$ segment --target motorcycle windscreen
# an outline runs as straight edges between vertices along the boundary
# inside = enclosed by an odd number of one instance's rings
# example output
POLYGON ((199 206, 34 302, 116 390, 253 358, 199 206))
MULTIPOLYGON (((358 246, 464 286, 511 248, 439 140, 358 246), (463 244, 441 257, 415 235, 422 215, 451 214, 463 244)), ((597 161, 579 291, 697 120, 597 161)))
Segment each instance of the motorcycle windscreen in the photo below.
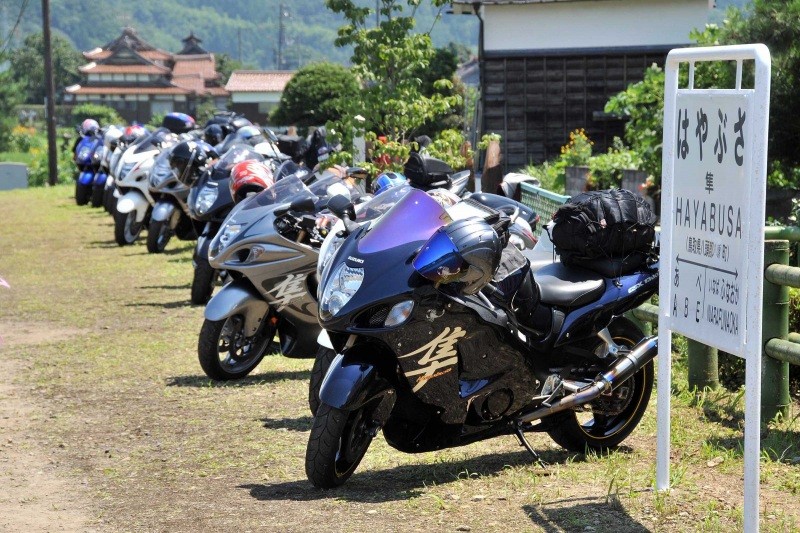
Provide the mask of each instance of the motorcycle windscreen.
POLYGON ((320 198, 326 198, 341 195, 348 197, 352 197, 353 193, 353 188, 347 184, 347 182, 340 177, 335 175, 329 175, 307 186, 311 192, 320 198))
POLYGON ((358 251, 364 253, 373 253, 378 252, 413 242, 426 241, 439 228, 447 224, 451 221, 447 213, 437 202, 424 192, 413 188, 404 196, 382 217, 375 224, 358 243, 358 251))
POLYGON ((386 189, 363 204, 356 205, 356 221, 361 222, 376 219, 387 212, 403 197, 412 189, 409 185, 403 185, 386 189))
POLYGON ((238 163, 246 160, 250 160, 262 162, 265 160, 264 157, 248 145, 239 144, 232 147, 223 155, 215 165, 215 168, 227 172, 229 172, 232 167, 238 163))
POLYGON ((297 199, 301 199, 307 197, 316 202, 317 198, 300 179, 293 175, 285 178, 279 181, 269 188, 243 201, 239 210, 240 211, 281 204, 287 204, 297 199))

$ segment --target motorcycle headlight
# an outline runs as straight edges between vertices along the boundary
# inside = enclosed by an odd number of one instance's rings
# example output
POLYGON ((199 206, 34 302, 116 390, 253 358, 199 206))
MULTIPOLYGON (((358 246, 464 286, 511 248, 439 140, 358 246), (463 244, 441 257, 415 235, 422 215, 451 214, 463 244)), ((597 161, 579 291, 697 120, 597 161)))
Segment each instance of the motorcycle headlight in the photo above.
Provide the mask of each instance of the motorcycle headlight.
POLYGON ((171 169, 167 166, 163 166, 159 165, 159 166, 154 167, 149 177, 150 186, 154 188, 160 187, 167 179, 171 178, 172 174, 171 169))
POLYGON ((228 246, 233 239, 241 232, 242 226, 239 224, 231 224, 225 226, 221 232, 219 241, 220 245, 220 250, 228 246))
POLYGON ((212 206, 216 200, 219 193, 218 188, 212 187, 204 186, 202 190, 198 193, 195 206, 196 211, 201 215, 205 214, 212 206))
POLYGON ((364 277, 364 269, 349 267, 343 262, 333 271, 327 283, 324 288, 319 309, 321 318, 326 319, 336 315, 352 298, 362 284, 364 277))
POLYGON ((121 180, 125 179, 125 178, 129 172, 130 173, 133 168, 134 168, 135 164, 136 163, 126 163, 121 167, 118 178, 121 180))
POLYGON ((334 236, 329 239, 324 240, 320 248, 320 253, 317 266, 317 271, 318 279, 322 279, 322 276, 326 268, 341 245, 344 241, 344 237, 334 236))

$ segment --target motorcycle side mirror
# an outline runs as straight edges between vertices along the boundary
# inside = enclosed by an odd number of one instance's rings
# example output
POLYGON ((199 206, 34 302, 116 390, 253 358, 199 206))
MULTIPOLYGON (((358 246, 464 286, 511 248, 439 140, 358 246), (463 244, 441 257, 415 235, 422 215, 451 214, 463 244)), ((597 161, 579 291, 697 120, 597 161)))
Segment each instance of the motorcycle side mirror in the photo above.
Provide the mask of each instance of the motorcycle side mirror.
POLYGON ((314 200, 309 197, 304 197, 296 199, 291 203, 290 208, 291 211, 302 213, 314 212, 315 207, 314 200))
POLYGON ((278 138, 277 136, 271 129, 267 128, 263 128, 265 133, 267 137, 271 142, 276 143, 278 142, 278 138))
POLYGON ((345 226, 344 234, 350 234, 358 227, 355 221, 356 217, 354 205, 349 197, 342 195, 335 195, 328 200, 327 208, 342 220, 345 226))

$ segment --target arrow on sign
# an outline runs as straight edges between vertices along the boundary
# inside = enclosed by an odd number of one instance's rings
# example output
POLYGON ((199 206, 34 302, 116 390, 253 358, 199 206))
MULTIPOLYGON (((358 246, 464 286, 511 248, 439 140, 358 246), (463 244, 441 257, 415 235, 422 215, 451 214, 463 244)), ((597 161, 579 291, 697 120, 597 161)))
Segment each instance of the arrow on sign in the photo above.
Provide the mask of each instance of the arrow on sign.
POLYGON ((676 263, 680 263, 682 262, 709 269, 728 274, 734 276, 735 279, 738 279, 738 269, 735 271, 730 271, 696 262, 690 260, 682 259, 678 255, 676 258, 676 263))

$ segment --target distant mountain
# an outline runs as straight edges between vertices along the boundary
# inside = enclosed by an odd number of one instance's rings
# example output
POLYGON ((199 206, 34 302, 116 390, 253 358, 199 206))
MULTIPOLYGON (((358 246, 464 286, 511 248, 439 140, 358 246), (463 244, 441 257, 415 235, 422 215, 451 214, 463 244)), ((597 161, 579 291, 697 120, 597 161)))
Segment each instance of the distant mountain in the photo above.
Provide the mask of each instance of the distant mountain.
MULTIPOLYGON (((322 59, 347 64, 351 52, 335 47, 333 43, 343 19, 326 9, 323 0, 160 0, 50 0, 52 29, 68 37, 79 50, 88 50, 105 44, 119 35, 124 26, 132 26, 142 38, 158 47, 175 52, 181 49, 181 40, 191 31, 202 39, 204 48, 215 53, 225 53, 254 67, 268 69, 277 68, 278 46, 281 6, 283 10, 284 45, 283 50, 284 67, 292 68, 322 59)), ((41 2, 27 0, 0 0, 0 36, 5 37, 13 26, 22 5, 28 5, 12 43, 18 45, 28 33, 41 31, 41 2)), ((436 22, 432 34, 435 46, 444 46, 453 41, 477 49, 478 22, 475 16, 448 15, 443 12, 441 19, 436 22)), ((436 12, 432 8, 420 6, 416 17, 418 30, 426 31, 434 24, 436 12)), ((375 7, 371 0, 362 0, 365 5, 375 7)))

